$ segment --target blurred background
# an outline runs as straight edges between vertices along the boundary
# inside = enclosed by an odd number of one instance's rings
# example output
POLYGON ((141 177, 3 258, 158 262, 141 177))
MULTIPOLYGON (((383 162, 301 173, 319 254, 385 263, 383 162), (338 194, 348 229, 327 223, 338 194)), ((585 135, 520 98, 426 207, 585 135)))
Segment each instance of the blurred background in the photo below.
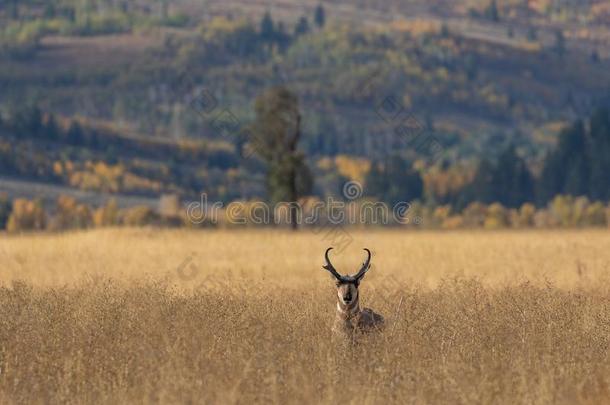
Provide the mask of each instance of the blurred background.
POLYGON ((114 225, 200 226, 184 217, 183 206, 204 194, 212 201, 311 201, 334 197, 345 200, 344 184, 355 181, 361 188, 357 201, 410 202, 410 212, 420 218, 407 226, 439 228, 492 227, 608 226, 610 218, 610 2, 603 0, 336 0, 332 1, 176 0, 3 0, 0 4, 0 228, 10 231, 81 228, 114 225))

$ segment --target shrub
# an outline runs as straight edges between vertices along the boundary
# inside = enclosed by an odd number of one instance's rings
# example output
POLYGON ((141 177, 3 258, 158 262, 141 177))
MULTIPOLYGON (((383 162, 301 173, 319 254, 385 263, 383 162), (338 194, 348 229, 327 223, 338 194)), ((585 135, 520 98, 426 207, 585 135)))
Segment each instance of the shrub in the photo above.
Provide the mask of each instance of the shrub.
POLYGON ((46 223, 46 214, 40 200, 33 201, 25 199, 16 199, 13 203, 13 208, 8 220, 6 228, 8 232, 17 232, 33 230, 44 230, 46 223))
POLYGON ((106 205, 100 207, 94 212, 93 216, 93 220, 94 226, 98 227, 113 226, 118 225, 120 222, 118 205, 115 199, 110 199, 106 205))
POLYGON ((501 204, 497 203, 494 203, 489 206, 487 210, 487 214, 484 221, 484 227, 487 229, 496 229, 506 227, 508 224, 508 213, 505 207, 501 204))
POLYGON ((94 15, 90 16, 76 24, 66 27, 67 31, 63 34, 68 34, 85 36, 109 34, 127 32, 131 29, 132 23, 130 17, 123 13, 115 12, 109 15, 94 15))
POLYGON ((555 218, 548 209, 538 209, 534 215, 534 224, 536 228, 543 228, 554 227, 558 225, 558 224, 555 218))
POLYGON ((595 202, 587 207, 584 216, 583 225, 596 226, 605 226, 608 224, 606 216, 606 207, 600 202, 595 202))
POLYGON ((557 225, 564 226, 569 226, 574 225, 573 216, 573 207, 574 199, 570 196, 566 196, 558 195, 550 202, 548 207, 550 215, 553 217, 554 221, 557 225))
POLYGON ((442 228, 445 229, 458 229, 462 227, 463 227, 463 217, 460 215, 454 215, 447 218, 443 221, 442 228))
POLYGON ((440 206, 435 208, 432 214, 432 225, 436 227, 437 226, 442 226, 442 225, 451 215, 451 208, 448 204, 444 206, 440 206))
POLYGON ((5 55, 17 58, 26 58, 32 56, 39 44, 40 39, 43 34, 43 29, 41 25, 36 23, 10 23, 1 29, 0 30, 0 55, 4 54, 5 55))
POLYGON ((6 194, 0 194, 0 230, 5 228, 12 209, 12 205, 11 202, 6 194))
POLYGON ((534 217, 536 212, 536 208, 533 204, 529 203, 525 203, 519 208, 518 219, 518 227, 529 227, 534 225, 534 217))
POLYGON ((151 208, 146 206, 140 205, 128 209, 124 211, 122 217, 122 221, 125 225, 132 226, 141 226, 150 225, 158 221, 158 216, 151 208))
POLYGON ((187 27, 190 22, 190 17, 187 15, 182 13, 178 13, 167 17, 162 20, 162 23, 167 26, 174 27, 187 27))
POLYGON ((477 202, 473 202, 468 205, 463 211, 462 215, 464 225, 468 227, 480 227, 484 224, 487 213, 487 208, 484 204, 477 202))
POLYGON ((59 196, 57 203, 57 212, 50 222, 49 228, 53 230, 78 229, 82 229, 90 227, 93 223, 91 209, 86 204, 79 204, 73 197, 67 196, 59 196))

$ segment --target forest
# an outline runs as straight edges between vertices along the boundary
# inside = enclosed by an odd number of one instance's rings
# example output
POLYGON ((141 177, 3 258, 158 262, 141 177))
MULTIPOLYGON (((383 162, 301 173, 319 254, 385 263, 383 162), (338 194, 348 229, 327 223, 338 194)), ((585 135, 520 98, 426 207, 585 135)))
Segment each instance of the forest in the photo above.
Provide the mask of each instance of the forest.
MULTIPOLYGON (((25 182, 40 182, 110 195, 134 195, 154 198, 162 194, 175 194, 185 201, 197 199, 201 192, 219 201, 340 197, 344 183, 355 180, 363 186, 363 197, 391 204, 404 200, 433 210, 447 206, 457 216, 476 203, 518 209, 529 203, 542 210, 562 195, 605 205, 610 198, 610 73, 607 47, 597 40, 603 32, 604 10, 596 3, 584 8, 569 4, 524 9, 510 2, 482 1, 465 8, 450 8, 439 18, 398 19, 382 24, 350 25, 336 15, 332 5, 320 4, 290 18, 281 12, 264 10, 238 15, 228 12, 193 12, 186 2, 14 1, 0 7, 0 54, 0 176, 25 182), (256 150, 251 131, 260 127, 260 104, 271 90, 283 88, 293 94, 300 127, 293 155, 299 162, 299 189, 290 194, 288 184, 277 184, 291 169, 256 150), (495 31, 487 38, 475 37, 460 29, 459 17, 495 31), (587 18, 589 30, 573 36, 576 18, 587 18)), ((273 143, 266 142, 264 150, 273 150, 273 143)))

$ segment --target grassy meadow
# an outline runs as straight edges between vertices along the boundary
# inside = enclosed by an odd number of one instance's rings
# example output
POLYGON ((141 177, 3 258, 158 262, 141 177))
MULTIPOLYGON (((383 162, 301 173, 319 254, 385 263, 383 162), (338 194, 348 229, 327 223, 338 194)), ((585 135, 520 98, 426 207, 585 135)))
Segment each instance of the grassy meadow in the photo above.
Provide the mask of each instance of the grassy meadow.
POLYGON ((603 230, 470 232, 407 232, 395 230, 348 230, 350 243, 330 256, 340 272, 355 272, 364 257, 363 246, 373 250, 373 267, 360 286, 362 306, 370 306, 385 316, 387 324, 383 333, 363 337, 355 347, 340 347, 331 341, 330 326, 334 317, 335 293, 331 278, 322 268, 324 248, 337 242, 337 234, 307 230, 296 233, 266 230, 204 231, 140 229, 110 229, 76 233, 0 235, 0 403, 386 403, 610 403, 610 233, 603 230))

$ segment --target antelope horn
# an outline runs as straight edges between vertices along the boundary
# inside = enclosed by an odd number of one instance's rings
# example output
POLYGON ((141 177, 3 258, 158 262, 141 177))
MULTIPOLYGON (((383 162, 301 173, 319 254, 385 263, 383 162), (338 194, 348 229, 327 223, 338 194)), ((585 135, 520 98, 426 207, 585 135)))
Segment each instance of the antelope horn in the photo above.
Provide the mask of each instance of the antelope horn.
POLYGON ((339 281, 343 280, 343 278, 335 269, 331 263, 328 255, 329 253, 333 248, 331 247, 326 250, 325 254, 325 258, 326 264, 322 267, 328 271, 339 281))
POLYGON ((358 273, 353 278, 357 280, 361 279, 370 268, 371 253, 369 249, 365 248, 364 249, 368 255, 367 259, 366 259, 358 273))

